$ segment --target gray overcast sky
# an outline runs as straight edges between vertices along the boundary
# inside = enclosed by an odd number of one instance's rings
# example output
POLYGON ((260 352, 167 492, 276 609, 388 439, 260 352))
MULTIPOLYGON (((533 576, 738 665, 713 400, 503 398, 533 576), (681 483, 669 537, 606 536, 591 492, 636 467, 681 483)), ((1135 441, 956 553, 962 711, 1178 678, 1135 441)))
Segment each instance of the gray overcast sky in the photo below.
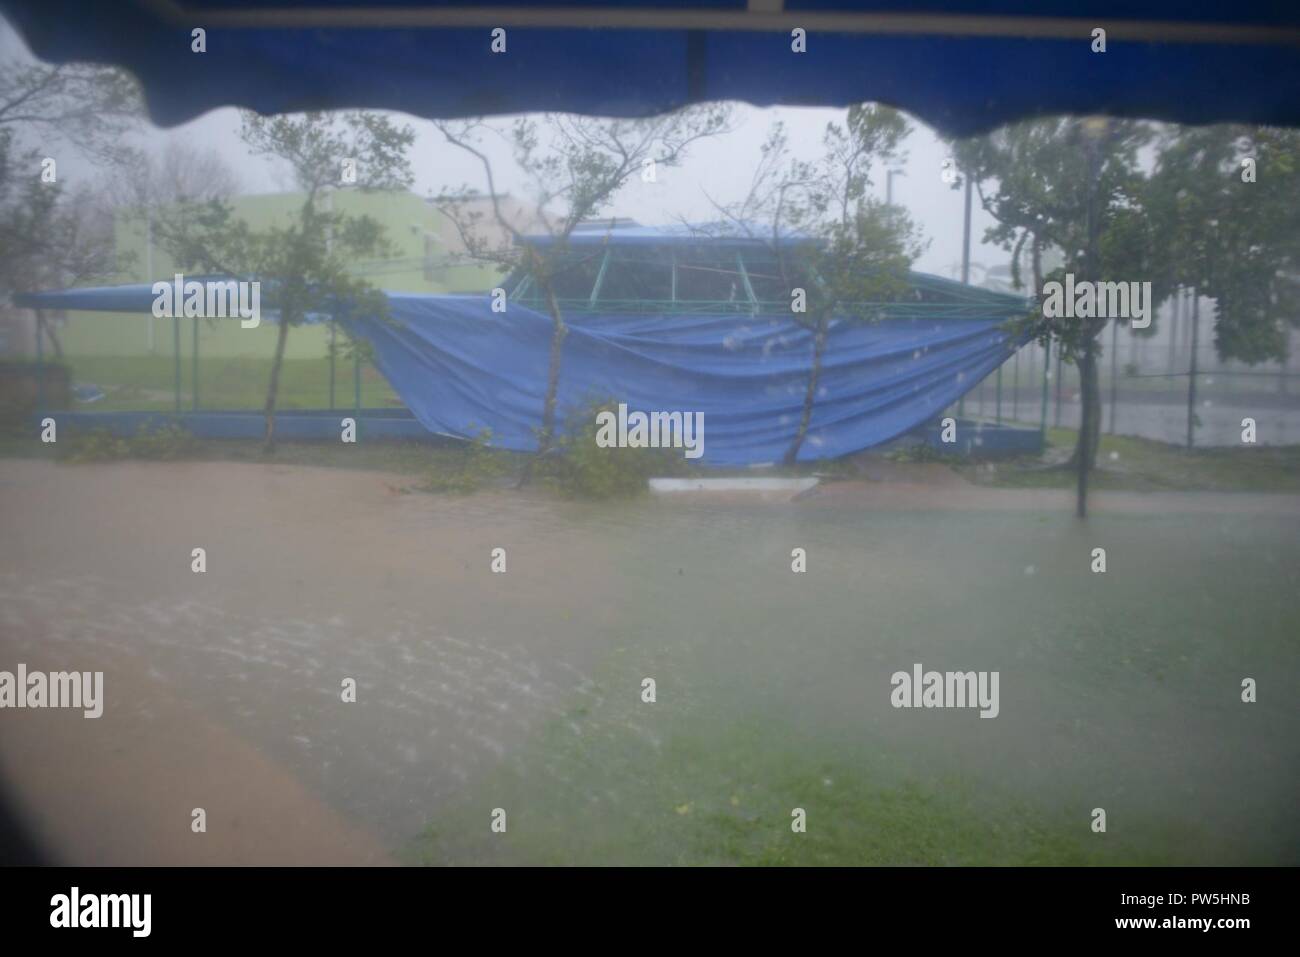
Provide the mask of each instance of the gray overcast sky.
MULTIPOLYGON (((756 108, 741 104, 736 106, 734 132, 696 144, 681 167, 658 171, 658 183, 645 184, 638 177, 617 198, 609 214, 632 217, 646 224, 712 219, 714 215, 707 196, 726 202, 741 198, 750 179, 760 145, 772 121, 784 120, 797 153, 809 157, 816 155, 826 122, 844 118, 845 110, 816 108, 756 108)), ((894 201, 906 207, 931 243, 916 268, 950 277, 961 258, 962 194, 940 180, 945 147, 928 127, 913 119, 914 131, 906 144, 908 159, 900 166, 907 175, 894 178, 894 201)), ((160 150, 169 138, 180 139, 195 147, 216 152, 239 176, 245 193, 275 192, 292 188, 287 176, 264 159, 249 156, 239 136, 238 111, 228 108, 214 111, 184 125, 167 130, 151 128, 141 136, 141 147, 160 150)), ((413 158, 417 194, 462 185, 482 186, 479 171, 468 156, 444 144, 430 122, 403 116, 418 132, 413 158)), ((991 219, 974 203, 971 262, 991 266, 1009 261, 1009 253, 979 242, 991 219)), ((32 57, 8 24, 0 20, 0 63, 32 57)), ((59 157, 61 178, 68 184, 97 177, 99 172, 78 156, 59 157)), ((503 143, 493 156, 504 189, 518 192, 521 184, 509 175, 508 155, 503 143)), ((883 199, 885 188, 884 170, 875 170, 875 192, 883 199)), ((979 282, 980 272, 973 269, 972 279, 979 282)))

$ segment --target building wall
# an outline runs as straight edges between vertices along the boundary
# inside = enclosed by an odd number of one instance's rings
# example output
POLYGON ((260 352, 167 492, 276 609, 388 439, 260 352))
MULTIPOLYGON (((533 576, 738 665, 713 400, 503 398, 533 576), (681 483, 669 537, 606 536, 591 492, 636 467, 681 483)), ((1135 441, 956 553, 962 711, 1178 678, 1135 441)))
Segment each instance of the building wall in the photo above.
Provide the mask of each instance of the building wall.
MULTIPOLYGON (((329 197, 337 210, 354 215, 368 215, 379 221, 392 248, 384 259, 360 260, 353 264, 354 273, 382 289, 398 292, 438 294, 482 291, 493 287, 498 273, 490 268, 452 263, 453 257, 464 250, 452 225, 442 214, 413 193, 341 190, 329 197)), ((56 321, 67 356, 171 355, 175 346, 173 320, 137 314, 71 312, 56 321)), ((119 260, 127 266, 113 281, 127 283, 169 279, 176 271, 174 264, 157 243, 149 250, 146 225, 136 217, 119 216, 114 229, 119 260)), ((268 323, 257 329, 245 330, 234 320, 212 320, 199 323, 200 355, 208 357, 272 356, 276 337, 275 327, 268 323)), ((271 194, 235 197, 231 202, 236 214, 255 229, 291 222, 301 208, 302 194, 271 194)), ((286 356, 293 359, 325 359, 329 333, 325 327, 296 327, 287 338, 286 356)), ((181 352, 187 358, 192 350, 193 320, 180 320, 181 352)))

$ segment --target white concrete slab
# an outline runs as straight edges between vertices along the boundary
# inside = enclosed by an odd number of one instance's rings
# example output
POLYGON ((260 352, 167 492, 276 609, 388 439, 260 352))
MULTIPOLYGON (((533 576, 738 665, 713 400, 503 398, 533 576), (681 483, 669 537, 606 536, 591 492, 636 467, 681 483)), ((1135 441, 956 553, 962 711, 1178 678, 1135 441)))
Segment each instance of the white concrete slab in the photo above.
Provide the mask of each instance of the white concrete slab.
POLYGON ((799 494, 816 486, 820 480, 815 477, 783 478, 773 477, 666 478, 649 478, 650 491, 657 494, 670 494, 688 492, 718 492, 729 493, 742 492, 799 494))

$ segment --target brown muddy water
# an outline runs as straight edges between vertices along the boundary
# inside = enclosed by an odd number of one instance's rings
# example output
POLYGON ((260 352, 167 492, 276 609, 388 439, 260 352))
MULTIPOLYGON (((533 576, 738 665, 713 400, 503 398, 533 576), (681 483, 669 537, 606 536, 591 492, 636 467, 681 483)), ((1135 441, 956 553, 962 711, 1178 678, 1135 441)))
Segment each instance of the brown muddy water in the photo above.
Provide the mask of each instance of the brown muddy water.
POLYGON ((790 756, 941 790, 955 780, 997 808, 1087 824, 1091 808, 1105 806, 1120 860, 1299 863, 1300 688, 1300 497, 1101 494, 1086 525, 1073 520, 1068 495, 903 482, 834 484, 791 503, 734 499, 569 503, 538 493, 492 493, 463 498, 401 493, 403 478, 370 472, 228 463, 132 463, 74 466, 10 459, 0 463, 0 667, 105 671, 104 717, 49 711, 0 711, 0 769, 39 837, 59 858, 76 863, 383 863, 403 859, 419 835, 481 826, 482 835, 445 844, 446 860, 664 863, 683 860, 693 809, 736 795, 738 775, 754 791, 790 756), (926 669, 999 671, 1001 703, 995 721, 963 711, 891 708, 890 675, 920 662, 926 669), (492 808, 508 804, 514 831, 544 820, 545 847, 485 850, 492 808), (1240 702, 1243 677, 1259 681, 1258 703, 1240 702), (1107 573, 1090 572, 1092 548, 1107 548, 1107 573), (807 550, 808 572, 791 573, 792 548, 807 550), (207 833, 191 832, 192 810, 206 809, 207 833), (506 549, 506 573, 492 573, 492 549, 506 549), (207 572, 191 571, 193 548, 206 549, 207 572), (655 704, 640 699, 645 676, 657 681, 655 704), (340 700, 347 678, 357 681, 356 703, 340 700))

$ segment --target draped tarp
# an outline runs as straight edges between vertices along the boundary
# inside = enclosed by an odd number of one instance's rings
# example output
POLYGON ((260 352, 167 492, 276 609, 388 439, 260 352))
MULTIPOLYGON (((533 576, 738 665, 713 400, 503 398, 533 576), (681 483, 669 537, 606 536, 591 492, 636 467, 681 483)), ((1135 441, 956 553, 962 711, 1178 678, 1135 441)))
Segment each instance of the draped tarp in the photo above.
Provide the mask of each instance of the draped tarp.
MULTIPOLYGON (((558 400, 562 419, 600 399, 626 403, 630 411, 703 412, 705 464, 732 466, 779 462, 797 433, 812 355, 812 335, 788 318, 723 315, 574 315, 567 319, 558 400)), ((375 345, 375 363, 426 429, 465 438, 490 429, 492 445, 517 450, 536 450, 545 392, 552 327, 550 317, 512 303, 505 313, 492 312, 488 298, 390 294, 391 318, 354 320, 352 330, 375 345)), ((1025 310, 1019 299, 992 296, 983 317, 888 317, 874 323, 840 319, 832 324, 811 422, 800 460, 832 458, 883 443, 929 422, 1003 362, 1014 346, 1002 324, 1025 310)))
MULTIPOLYGON (((732 466, 779 462, 797 433, 812 355, 812 335, 788 316, 672 314, 598 314, 574 312, 567 316, 558 399, 561 421, 598 400, 627 404, 629 411, 704 413, 704 464, 732 466)), ((800 460, 831 458, 884 443, 929 422, 999 366, 1017 345, 1003 324, 1026 313, 1029 301, 913 272, 913 287, 937 298, 933 303, 912 299, 888 308, 878 322, 838 319, 831 326, 812 417, 800 460)), ((487 296, 439 296, 388 293, 389 315, 339 319, 351 332, 373 344, 375 364, 425 428, 434 433, 470 439, 490 430, 492 446, 521 451, 536 450, 548 373, 552 325, 551 317, 511 302, 505 312, 494 312, 487 296)), ((150 284, 40 292, 15 297, 17 304, 33 308, 148 313, 153 304, 150 284)), ((275 312, 266 310, 263 321, 276 322, 275 312)))

